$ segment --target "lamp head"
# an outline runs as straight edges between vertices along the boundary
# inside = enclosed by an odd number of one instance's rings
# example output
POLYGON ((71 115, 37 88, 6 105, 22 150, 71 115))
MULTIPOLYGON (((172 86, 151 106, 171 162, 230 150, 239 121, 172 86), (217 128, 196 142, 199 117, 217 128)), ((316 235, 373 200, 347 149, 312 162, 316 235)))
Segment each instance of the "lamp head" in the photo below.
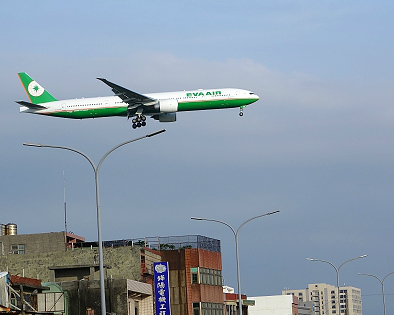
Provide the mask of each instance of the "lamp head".
POLYGON ((166 129, 161 129, 161 130, 151 133, 145 136, 147 137, 151 137, 157 135, 166 131, 166 129))
POLYGON ((29 146, 38 147, 42 147, 42 145, 41 144, 27 143, 26 142, 22 144, 25 146, 29 146))

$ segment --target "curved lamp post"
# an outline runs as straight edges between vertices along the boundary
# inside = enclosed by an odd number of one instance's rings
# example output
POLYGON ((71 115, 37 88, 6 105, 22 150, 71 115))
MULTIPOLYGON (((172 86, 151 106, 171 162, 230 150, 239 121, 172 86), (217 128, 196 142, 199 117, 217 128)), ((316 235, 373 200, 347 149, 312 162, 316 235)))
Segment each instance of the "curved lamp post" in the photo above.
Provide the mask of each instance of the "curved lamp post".
POLYGON ((386 275, 383 279, 381 279, 375 275, 372 274, 358 273, 358 275, 370 276, 376 278, 381 284, 381 286, 383 301, 384 315, 386 315, 386 305, 385 301, 384 286, 384 282, 387 277, 392 274, 394 274, 394 272, 390 272, 390 273, 386 275))
POLYGON ((271 212, 257 216, 254 217, 249 219, 241 224, 237 230, 235 230, 232 226, 225 222, 218 220, 202 218, 199 218, 193 217, 190 219, 195 220, 199 220, 217 222, 222 224, 225 225, 230 228, 233 233, 235 237, 236 260, 237 266, 237 279, 238 285, 239 307, 239 315, 242 315, 242 303, 241 290, 240 269, 238 243, 238 234, 240 230, 244 225, 250 221, 261 217, 266 216, 280 212, 280 210, 276 210, 276 211, 271 212))
POLYGON ((99 198, 99 181, 98 177, 101 166, 106 157, 112 152, 122 146, 145 138, 150 137, 157 135, 166 131, 165 129, 160 130, 138 138, 126 141, 116 146, 110 150, 103 156, 99 162, 97 168, 91 159, 87 155, 80 151, 69 147, 61 146, 40 144, 28 143, 23 143, 23 145, 44 148, 54 148, 67 150, 72 151, 81 155, 87 159, 91 165, 94 171, 95 175, 96 198, 97 218, 98 241, 99 249, 99 264, 100 284, 100 288, 101 314, 106 315, 105 290, 103 252, 102 240, 101 225, 100 196, 99 198))
POLYGON ((326 260, 315 259, 311 258, 306 258, 306 260, 311 261, 317 261, 327 263, 329 264, 335 269, 337 277, 337 288, 338 308, 340 312, 340 297, 339 278, 339 272, 342 266, 351 261, 367 257, 367 254, 364 255, 358 256, 345 261, 337 268, 334 264, 326 260))

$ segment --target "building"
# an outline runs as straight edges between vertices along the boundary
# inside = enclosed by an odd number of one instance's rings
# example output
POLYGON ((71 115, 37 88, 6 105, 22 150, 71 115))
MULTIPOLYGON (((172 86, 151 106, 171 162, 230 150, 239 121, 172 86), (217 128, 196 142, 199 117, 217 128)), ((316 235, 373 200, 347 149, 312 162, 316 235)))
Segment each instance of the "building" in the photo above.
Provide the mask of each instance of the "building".
POLYGON ((313 303, 310 301, 300 301, 299 299, 298 304, 298 315, 310 315, 314 314, 314 312, 313 303))
MULTIPOLYGON (((227 286, 223 286, 224 299, 225 307, 225 314, 228 315, 238 315, 239 313, 238 309, 239 307, 239 297, 238 293, 235 293, 234 288, 227 286)), ((247 315, 248 313, 248 306, 250 305, 254 305, 254 301, 250 300, 247 300, 247 298, 245 294, 241 294, 242 304, 242 313, 243 315, 247 315)))
MULTIPOLYGON (((106 290, 106 309, 109 314, 126 315, 154 315, 153 302, 152 285, 128 279, 107 279, 105 284, 106 290)), ((82 280, 80 281, 68 281, 56 283, 60 290, 66 294, 70 302, 67 309, 67 314, 90 314, 88 315, 100 314, 100 281, 90 281, 82 280)))
MULTIPOLYGON (((222 288, 222 264, 219 240, 197 235, 176 237, 159 237, 130 240, 103 241, 104 270, 108 311, 119 315, 128 314, 151 315, 153 311, 153 262, 169 261, 170 275, 171 305, 172 314, 193 315, 205 314, 220 315, 224 314, 224 302, 222 288)), ((67 296, 64 309, 65 314, 100 314, 98 242, 85 242, 85 238, 63 232, 53 232, 40 234, 0 235, 0 270, 42 280, 57 293, 67 296)))
POLYGON ((249 297, 249 300, 253 300, 255 301, 254 305, 250 305, 248 308, 248 315, 273 315, 271 314, 280 315, 298 315, 298 297, 291 295, 279 295, 275 296, 269 296, 249 297))
POLYGON ((294 295, 301 301, 312 301, 314 309, 313 315, 339 315, 343 314, 350 315, 362 315, 362 310, 361 289, 349 286, 340 287, 339 305, 338 304, 338 292, 337 287, 323 283, 318 284, 309 284, 307 289, 293 290, 285 289, 287 290, 282 291, 282 295, 294 295))
MULTIPOLYGON (((78 242, 72 243, 68 242, 67 233, 61 232, 50 233, 0 236, 0 241, 6 249, 5 254, 0 256, 0 270, 8 271, 13 274, 19 274, 27 277, 40 279, 44 282, 53 282, 87 280, 99 280, 99 272, 98 249, 97 243, 78 242), (18 246, 19 250, 9 250, 18 246)), ((128 279, 139 281, 147 277, 147 272, 152 277, 152 268, 148 270, 146 265, 150 266, 154 263, 148 260, 160 261, 160 255, 140 246, 133 244, 129 246, 125 243, 119 241, 115 242, 110 242, 104 248, 105 278, 122 279, 128 279)))
MULTIPOLYGON (((187 236, 172 238, 168 238, 165 242, 164 251, 162 245, 160 250, 162 261, 169 261, 170 277, 171 303, 171 314, 194 315, 224 315, 224 304, 222 284, 222 266, 220 242, 221 241, 202 236, 197 235, 195 236, 187 236)), ((161 238, 162 242, 166 238, 161 238)))
POLYGON ((66 232, 49 232, 51 233, 29 234, 16 234, 0 235, 0 255, 5 256, 13 254, 29 254, 42 253, 65 252, 67 248, 72 248, 75 243, 85 242, 85 238, 66 232))

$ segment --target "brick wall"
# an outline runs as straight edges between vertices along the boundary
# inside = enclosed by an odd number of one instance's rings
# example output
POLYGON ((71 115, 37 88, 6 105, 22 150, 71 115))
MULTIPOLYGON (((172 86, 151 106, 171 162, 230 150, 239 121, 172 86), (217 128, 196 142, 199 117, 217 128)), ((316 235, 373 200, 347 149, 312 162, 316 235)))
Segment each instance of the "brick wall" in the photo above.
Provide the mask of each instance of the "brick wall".
POLYGON ((213 252, 201 249, 183 249, 179 250, 174 250, 162 251, 162 261, 168 261, 170 270, 171 305, 172 313, 177 314, 193 315, 192 302, 199 302, 224 303, 222 286, 217 286, 201 284, 192 284, 191 279, 191 268, 199 267, 220 270, 222 269, 221 253, 213 252))

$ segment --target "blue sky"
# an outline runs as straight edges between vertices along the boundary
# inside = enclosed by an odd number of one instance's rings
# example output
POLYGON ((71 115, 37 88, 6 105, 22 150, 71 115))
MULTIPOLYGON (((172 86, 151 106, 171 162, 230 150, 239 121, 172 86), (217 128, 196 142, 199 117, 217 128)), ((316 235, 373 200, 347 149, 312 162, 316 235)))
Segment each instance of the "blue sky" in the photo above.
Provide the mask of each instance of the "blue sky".
MULTIPOLYGON (((15 222, 20 233, 39 233, 63 230, 63 170, 66 178, 68 222, 70 230, 91 240, 97 239, 93 171, 80 156, 65 151, 22 147, 23 141, 71 146, 84 152, 98 163, 103 154, 119 143, 166 127, 166 133, 128 145, 111 154, 103 164, 100 175, 103 236, 105 240, 154 236, 201 234, 222 240, 223 270, 226 285, 236 287, 234 241, 230 230, 216 223, 192 221, 190 217, 203 217, 226 221, 235 228, 251 217, 280 208, 281 213, 249 222, 240 232, 242 291, 250 296, 280 294, 284 287, 305 288, 308 283, 336 283, 335 272, 329 265, 305 261, 306 257, 325 259, 338 265, 350 258, 364 254, 369 257, 345 265, 341 271, 341 282, 361 288, 363 295, 363 315, 374 314, 382 308, 379 282, 356 273, 371 273, 381 277, 394 270, 394 253, 389 243, 393 236, 393 155, 393 80, 393 2, 347 1, 200 1, 144 2, 124 1, 102 2, 93 1, 58 3, 5 2, 0 12, 1 40, 0 88, 2 97, 0 169, 0 206, 3 223, 15 222), (109 118, 89 120, 71 120, 20 114, 15 100, 27 99, 15 73, 25 70, 58 99, 111 95, 110 89, 95 78, 102 77, 141 93, 201 88, 239 87, 251 90, 261 97, 259 102, 247 107, 241 119, 236 109, 178 114, 176 123, 161 124, 150 119, 147 127, 133 131, 127 119, 109 118)), ((386 284, 388 314, 394 311, 394 279, 387 278, 386 284)))

